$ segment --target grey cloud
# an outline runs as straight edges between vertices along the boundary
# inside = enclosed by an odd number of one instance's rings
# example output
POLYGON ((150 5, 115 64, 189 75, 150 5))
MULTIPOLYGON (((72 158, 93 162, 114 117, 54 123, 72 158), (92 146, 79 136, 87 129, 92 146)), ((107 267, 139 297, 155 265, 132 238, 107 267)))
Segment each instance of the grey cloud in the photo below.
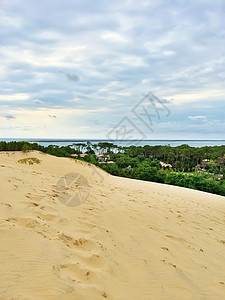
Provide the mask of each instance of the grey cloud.
POLYGON ((160 99, 161 102, 164 103, 168 104, 171 103, 172 98, 171 100, 163 98, 164 99, 160 99))
POLYGON ((69 73, 61 71, 59 72, 63 74, 64 74, 68 80, 76 82, 80 80, 79 76, 73 73, 69 73))
POLYGON ((13 115, 11 114, 10 114, 4 114, 3 117, 9 120, 17 118, 13 115))

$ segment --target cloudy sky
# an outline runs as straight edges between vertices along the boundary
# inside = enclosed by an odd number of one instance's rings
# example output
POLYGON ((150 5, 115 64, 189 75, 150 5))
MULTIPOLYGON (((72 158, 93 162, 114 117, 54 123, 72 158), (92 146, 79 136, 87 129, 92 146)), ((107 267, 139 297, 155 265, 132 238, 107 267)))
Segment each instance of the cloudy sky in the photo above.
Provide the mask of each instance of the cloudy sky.
MULTIPOLYGON (((126 0, 122 1, 98 0, 0 0, 0 137, 81 138, 111 138, 115 128, 130 126, 129 131, 136 130, 136 135, 156 139, 225 139, 225 0, 126 0), (160 99, 150 97, 146 97, 150 91, 160 99)), ((130 137, 138 138, 131 132, 130 137)))

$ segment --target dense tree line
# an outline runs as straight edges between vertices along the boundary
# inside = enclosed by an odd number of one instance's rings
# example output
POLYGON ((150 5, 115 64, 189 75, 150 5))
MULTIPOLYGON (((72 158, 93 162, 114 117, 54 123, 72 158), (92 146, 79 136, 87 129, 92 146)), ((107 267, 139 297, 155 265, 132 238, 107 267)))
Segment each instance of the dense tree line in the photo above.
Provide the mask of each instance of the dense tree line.
POLYGON ((61 146, 61 147, 53 145, 50 145, 46 147, 40 145, 36 143, 31 143, 24 141, 12 141, 10 142, 0 141, 0 151, 22 151, 26 152, 31 150, 35 150, 50 154, 55 156, 62 157, 69 157, 76 152, 74 149, 69 146, 61 146))
POLYGON ((82 158, 78 155, 84 152, 87 154, 83 159, 100 167, 111 174, 118 176, 169 184, 190 188, 213 193, 225 196, 225 146, 219 146, 195 148, 187 145, 183 145, 175 147, 167 146, 136 146, 122 147, 106 142, 101 142, 97 144, 85 143, 78 143, 68 146, 60 146, 50 145, 46 147, 40 145, 36 143, 30 143, 23 141, 16 141, 8 142, 0 141, 0 151, 22 151, 26 152, 30 150, 36 150, 60 157, 71 157, 71 154, 77 154, 77 160, 82 158), (110 160, 115 163, 101 163, 97 160, 96 153, 102 153, 110 156, 110 160), (171 164, 174 168, 164 168, 160 165, 160 161, 171 164), (217 173, 219 177, 213 178, 217 173))

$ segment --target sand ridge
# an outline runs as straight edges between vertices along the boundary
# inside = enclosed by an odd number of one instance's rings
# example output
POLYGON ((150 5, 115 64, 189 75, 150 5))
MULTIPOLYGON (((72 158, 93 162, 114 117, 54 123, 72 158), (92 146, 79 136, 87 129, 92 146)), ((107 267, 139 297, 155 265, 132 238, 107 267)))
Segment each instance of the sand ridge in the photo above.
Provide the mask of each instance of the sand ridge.
POLYGON ((141 299, 145 300, 170 299, 225 299, 225 216, 225 198, 219 196, 177 187, 116 177, 112 176, 93 166, 73 159, 55 157, 34 151, 28 153, 16 152, 0 152, 0 300, 23 299, 35 300, 46 299, 78 300, 89 299, 105 299, 120 300, 141 299), (87 180, 88 195, 79 206, 71 207, 63 204, 60 197, 67 197, 77 192, 79 184, 69 184, 60 193, 58 187, 60 179, 71 173, 79 174, 87 180), (18 159, 33 157, 40 159, 40 164, 19 164, 18 159))

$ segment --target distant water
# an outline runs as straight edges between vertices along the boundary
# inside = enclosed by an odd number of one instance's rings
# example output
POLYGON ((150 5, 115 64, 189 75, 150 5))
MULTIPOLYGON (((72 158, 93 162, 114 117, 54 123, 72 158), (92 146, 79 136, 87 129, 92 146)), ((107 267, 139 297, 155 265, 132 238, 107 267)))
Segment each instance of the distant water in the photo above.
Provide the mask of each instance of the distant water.
POLYGON ((24 138, 26 139, 6 138, 0 138, 1 141, 18 141, 25 140, 31 142, 36 142, 41 145, 44 146, 53 145, 62 146, 66 146, 71 145, 75 143, 85 143, 89 140, 92 144, 96 144, 100 142, 109 142, 119 146, 129 146, 133 145, 138 146, 151 145, 149 146, 163 145, 178 146, 184 144, 194 147, 212 146, 216 146, 225 145, 225 140, 114 140, 86 139, 30 139, 24 138))

